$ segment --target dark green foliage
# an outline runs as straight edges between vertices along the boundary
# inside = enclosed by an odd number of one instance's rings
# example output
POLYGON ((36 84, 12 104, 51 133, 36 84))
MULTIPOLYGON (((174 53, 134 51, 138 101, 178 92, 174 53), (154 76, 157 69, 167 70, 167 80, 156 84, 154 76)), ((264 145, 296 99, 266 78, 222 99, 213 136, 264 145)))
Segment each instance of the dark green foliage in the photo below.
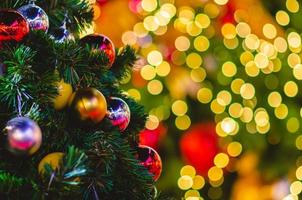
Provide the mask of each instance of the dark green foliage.
POLYGON ((4 171, 0 171, 0 198, 3 199, 20 199, 26 197, 35 197, 33 196, 35 192, 38 192, 38 186, 33 182, 32 182, 28 179, 21 178, 4 171), (25 194, 18 194, 19 191, 32 191, 25 194))
MULTIPOLYGON (((134 50, 128 46, 117 52, 115 64, 109 69, 109 61, 104 52, 91 51, 88 47, 79 45, 79 40, 57 43, 52 40, 49 35, 40 31, 32 32, 20 43, 12 42, 3 42, 0 54, 0 61, 5 64, 6 71, 0 78, 0 130, 4 128, 7 121, 19 114, 30 117, 38 123, 43 133, 43 141, 39 151, 29 157, 17 157, 5 150, 6 139, 4 134, 0 134, 0 199, 121 199, 153 199, 153 179, 146 169, 139 164, 135 156, 137 144, 137 134, 144 126, 146 117, 143 107, 139 105, 132 99, 124 95, 119 88, 119 82, 128 72, 132 68, 136 58, 134 50), (107 99, 112 96, 121 97, 128 103, 131 111, 131 121, 124 133, 120 133, 117 127, 113 127, 109 120, 105 119, 99 124, 88 127, 73 119, 70 115, 68 108, 60 111, 55 110, 53 106, 53 100, 58 94, 56 83, 62 79, 71 85, 75 91, 79 88, 94 87, 103 93, 107 99), (64 156, 59 168, 54 171, 48 163, 44 166, 46 171, 43 175, 39 174, 37 167, 41 159, 52 152, 63 152, 64 156)), ((51 20, 51 26, 60 25, 66 10, 71 20, 70 30, 76 32, 91 22, 92 14, 90 6, 83 0, 41 0, 36 3, 44 8, 51 20)), ((25 0, 5 0, 0 2, 0 8, 17 8, 25 4, 25 0)))
POLYGON ((121 78, 125 76, 131 67, 132 66, 134 65, 134 61, 138 60, 137 59, 135 52, 131 48, 130 46, 127 46, 123 49, 122 49, 115 61, 115 62, 112 67, 112 71, 115 75, 117 78, 121 78), (122 71, 120 68, 120 66, 125 66, 122 71))
POLYGON ((103 192, 110 191, 110 195, 101 197, 104 199, 151 199, 152 179, 141 165, 140 166, 134 156, 135 152, 129 145, 127 140, 120 137, 120 132, 112 130, 110 135, 103 132, 97 132, 91 135, 91 137, 87 138, 87 141, 97 141, 85 148, 91 149, 88 156, 96 161, 91 163, 91 168, 93 168, 95 173, 94 178, 90 179, 91 183, 84 195, 88 198, 94 195, 94 190, 103 192), (133 169, 130 171, 127 169, 133 169), (127 185, 127 187, 123 186, 127 185))
MULTIPOLYGON (((64 198, 69 198, 72 196, 75 198, 81 196, 81 185, 83 185, 83 181, 82 181, 89 172, 88 170, 87 159, 88 159, 84 152, 77 149, 73 146, 68 148, 68 149, 58 168, 54 171, 49 164, 44 165, 45 172, 42 176, 42 183, 43 189, 49 198, 52 199, 66 197, 64 198)), ((41 195, 43 198, 44 194, 41 195)))

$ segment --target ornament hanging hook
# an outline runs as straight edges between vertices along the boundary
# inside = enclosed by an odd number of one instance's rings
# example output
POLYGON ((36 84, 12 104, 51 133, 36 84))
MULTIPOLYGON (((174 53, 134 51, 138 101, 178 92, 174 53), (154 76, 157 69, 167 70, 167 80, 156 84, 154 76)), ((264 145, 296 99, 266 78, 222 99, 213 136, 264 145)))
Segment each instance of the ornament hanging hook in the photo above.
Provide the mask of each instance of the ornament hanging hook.
POLYGON ((52 184, 56 174, 55 172, 52 172, 51 175, 48 185, 47 190, 50 190, 51 184, 52 184))
POLYGON ((18 91, 17 100, 17 108, 18 116, 21 117, 22 115, 22 98, 19 92, 18 91))
POLYGON ((68 11, 66 11, 64 15, 64 19, 61 27, 66 29, 66 24, 71 22, 71 21, 68 16, 68 11))
POLYGON ((28 0, 29 4, 35 5, 36 0, 29 0, 29 2, 28 0))

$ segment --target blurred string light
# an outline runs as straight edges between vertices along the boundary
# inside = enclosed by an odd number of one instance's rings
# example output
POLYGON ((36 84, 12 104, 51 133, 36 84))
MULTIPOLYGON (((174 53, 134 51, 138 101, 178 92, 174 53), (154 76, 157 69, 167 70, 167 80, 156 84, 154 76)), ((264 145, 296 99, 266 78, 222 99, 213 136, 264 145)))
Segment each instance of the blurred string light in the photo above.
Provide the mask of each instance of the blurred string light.
POLYGON ((187 192, 185 194, 185 199, 192 199, 196 198, 198 199, 202 199, 202 198, 198 190, 202 189, 205 185, 205 181, 204 177, 201 176, 196 174, 196 171, 194 167, 189 165, 185 165, 180 171, 180 177, 178 180, 178 187, 182 190, 187 190, 187 192))
MULTIPOLYGON (((158 95, 162 93, 164 85, 159 77, 165 77, 169 75, 171 71, 171 64, 164 60, 164 57, 159 46, 155 46, 151 43, 144 43, 144 38, 146 38, 153 33, 156 35, 159 29, 162 35, 167 31, 167 26, 170 22, 174 22, 174 28, 184 33, 188 33, 188 36, 183 35, 176 38, 175 43, 175 50, 172 54, 172 63, 178 65, 186 64, 191 70, 189 74, 192 81, 198 83, 202 83, 206 78, 207 74, 202 65, 204 61, 199 53, 207 51, 210 46, 209 38, 207 34, 207 30, 215 30, 211 26, 211 18, 218 17, 219 9, 214 3, 208 3, 205 5, 204 12, 197 13, 190 7, 181 7, 178 9, 172 3, 163 3, 151 0, 142 0, 141 5, 140 5, 144 13, 144 18, 142 22, 139 22, 134 26, 132 31, 128 31, 123 34, 122 40, 125 44, 138 45, 142 47, 141 52, 143 56, 147 57, 147 65, 142 66, 140 72, 141 77, 148 82, 147 85, 147 92, 153 95, 158 95), (187 55, 183 53, 191 49, 195 49, 195 51, 187 55)), ((185 106, 187 110, 186 102, 179 104, 182 100, 177 100, 175 104, 171 105, 172 113, 176 116, 175 121, 175 126, 180 130, 185 130, 189 128, 191 124, 191 120, 190 117, 181 111, 185 106), (180 107, 177 109, 174 107, 180 107)), ((197 99, 202 102, 207 103, 212 99, 211 88, 201 88, 198 92, 197 99)), ((141 99, 141 93, 137 90, 129 90, 127 93, 137 99, 141 99)), ((226 96, 221 93, 222 97, 221 101, 229 101, 226 96)), ((218 4, 222 5, 228 2, 226 1, 217 1, 218 4)))
MULTIPOLYGON (((169 63, 163 60, 163 55, 158 47, 152 45, 152 39, 151 34, 160 35, 165 34, 167 30, 167 26, 170 22, 172 18, 176 15, 176 8, 173 4, 169 3, 165 3, 160 5, 157 0, 143 0, 137 4, 135 10, 141 13, 145 16, 142 22, 139 22, 134 25, 133 30, 127 31, 122 35, 122 40, 124 44, 137 45, 142 48, 141 51, 142 56, 147 58, 147 64, 142 66, 140 72, 141 77, 145 80, 148 81, 147 86, 147 92, 152 95, 158 95, 162 93, 164 87, 163 83, 161 79, 156 77, 164 77, 168 76, 171 70, 171 67, 169 63)), ((163 110, 167 109, 154 109, 150 111, 151 116, 156 116, 160 120, 166 119, 169 115, 169 112, 163 110)), ((141 99, 141 92, 135 89, 130 89, 128 92, 129 95, 136 99, 141 99)), ((188 126, 189 120, 185 118, 182 120, 178 120, 179 127, 188 126)), ((180 50, 187 47, 179 46, 180 50)), ((183 41, 183 38, 178 38, 182 41, 183 41)))
MULTIPOLYGON (((234 16, 237 24, 227 23, 223 24, 220 31, 215 30, 213 20, 219 16, 221 7, 228 3, 228 0, 217 0, 204 2, 201 9, 197 11, 188 6, 177 7, 171 3, 165 3, 155 0, 142 0, 137 9, 143 17, 143 21, 136 23, 133 29, 123 33, 122 40, 124 44, 130 44, 138 47, 142 56, 147 58, 147 63, 141 66, 140 75, 147 82, 146 91, 153 96, 163 94, 164 88, 169 86, 161 80, 173 73, 174 66, 187 66, 188 76, 192 81, 200 85, 195 92, 196 99, 202 104, 209 104, 211 110, 215 116, 217 134, 223 138, 231 138, 241 131, 246 131, 250 134, 267 134, 271 128, 272 119, 284 120, 289 133, 297 133, 300 129, 300 119, 289 115, 291 105, 287 103, 289 99, 297 96, 299 89, 298 81, 302 80, 302 68, 300 54, 302 49, 300 34, 291 29, 287 34, 279 34, 274 24, 268 23, 264 24, 262 28, 263 38, 255 34, 244 17, 244 10, 236 10, 234 16), (212 47, 212 37, 221 34, 224 46, 228 49, 234 49, 241 52, 238 58, 241 64, 239 67, 234 60, 227 60, 218 64, 205 53, 212 47), (181 34, 174 40, 174 48, 167 57, 164 47, 155 44, 152 38, 166 34, 169 28, 173 28, 181 34), (206 82, 209 74, 212 70, 218 70, 218 81, 224 89, 218 91, 206 82), (280 82, 277 73, 288 67, 292 69, 292 79, 280 82), (263 85, 269 92, 265 95, 252 80, 263 76, 263 85), (262 100, 263 97, 269 106, 268 108, 261 107, 257 100, 262 100), (283 63, 285 55, 287 63, 283 63)), ((150 129, 155 129, 161 121, 169 118, 171 112, 174 116, 175 127, 180 130, 185 130, 189 128, 192 122, 187 112, 191 109, 183 98, 174 98, 168 97, 167 103, 150 111, 150 116, 146 126, 150 129)), ((230 161, 230 157, 237 157, 243 152, 243 146, 237 141, 228 140, 226 153, 218 153, 214 160, 214 166, 208 171, 208 177, 211 188, 208 192, 208 196, 215 196, 224 180, 223 175, 223 168, 227 167, 230 161)), ((195 198, 202 199, 197 190, 202 189, 205 183, 205 179, 197 175, 192 166, 185 166, 182 170, 178 183, 179 188, 187 191, 185 198, 191 200, 195 198)), ((287 26, 290 22, 289 14, 298 12, 300 8, 298 0, 286 0, 286 10, 277 11, 275 15, 276 22, 282 26, 287 26)), ((283 199, 297 199, 297 195, 301 192, 301 183, 293 182, 290 187, 290 194, 283 199)), ((141 100, 141 92, 136 89, 128 89, 128 94, 138 100, 141 100)), ((296 137, 296 147, 302 150, 302 137, 296 137)), ((299 167, 296 174, 300 182, 302 171, 299 167)), ((181 93, 178 87, 176 92, 181 93)))

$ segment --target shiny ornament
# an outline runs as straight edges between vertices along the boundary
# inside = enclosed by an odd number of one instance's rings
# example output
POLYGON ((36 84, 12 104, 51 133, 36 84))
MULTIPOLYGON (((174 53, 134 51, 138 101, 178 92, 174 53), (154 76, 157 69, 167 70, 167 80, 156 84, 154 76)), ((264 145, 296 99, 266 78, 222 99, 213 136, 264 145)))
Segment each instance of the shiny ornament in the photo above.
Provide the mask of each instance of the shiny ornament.
POLYGON ((94 124, 101 122, 105 116, 107 111, 107 103, 105 98, 103 94, 99 91, 93 88, 86 88, 84 89, 80 89, 74 93, 71 99, 70 107, 72 116, 79 120, 80 120, 85 123, 96 123, 94 124))
POLYGON ((13 41, 11 40, 17 41, 21 41, 29 32, 29 25, 27 21, 21 14, 16 11, 12 10, 0 10, 0 42, 7 41, 13 41))
POLYGON ((88 44, 91 48, 95 50, 98 49, 101 51, 105 51, 103 52, 107 55, 111 67, 115 60, 115 49, 114 45, 110 39, 104 35, 100 34, 91 34, 84 37, 80 40, 83 45, 84 45, 88 44))
POLYGON ((148 169, 149 173, 153 175, 154 182, 155 181, 157 181, 161 174, 162 170, 162 163, 161 159, 159 155, 155 150, 150 147, 142 145, 141 144, 138 148, 138 159, 140 162, 140 164, 148 169))
POLYGON ((30 3, 19 8, 18 11, 25 17, 28 22, 31 29, 32 30, 44 30, 46 33, 49 27, 49 21, 48 17, 46 13, 43 9, 36 5, 35 5, 33 1, 30 2, 30 3))
POLYGON ((54 29, 51 34, 51 38, 54 40, 58 43, 62 43, 67 40, 72 38, 71 34, 70 33, 66 28, 67 27, 62 26, 61 27, 54 29))
POLYGON ((39 174, 44 174, 45 172, 45 165, 48 164, 50 165, 53 170, 55 170, 59 168, 60 162, 62 162, 63 156, 64 158, 64 153, 59 152, 55 152, 47 155, 41 160, 38 166, 38 170, 39 174))
POLYGON ((15 118, 14 118, 8 122, 5 128, 5 133, 7 137, 7 147, 9 151, 17 155, 31 155, 35 153, 39 148, 41 144, 42 140, 42 135, 41 130, 37 123, 30 119, 25 117, 17 117, 15 118))
POLYGON ((65 19, 63 21, 62 25, 58 28, 56 28, 51 32, 50 37, 54 40, 55 40, 56 43, 62 43, 67 40, 74 39, 73 35, 67 30, 67 28, 66 24, 71 22, 69 18, 68 17, 67 12, 65 15, 65 19))
POLYGON ((219 152, 217 136, 215 130, 215 123, 202 123, 193 126, 187 132, 183 134, 182 138, 180 140, 180 150, 183 157, 186 162, 187 163, 195 167, 199 174, 206 176, 208 171, 214 164, 214 159, 217 153, 219 152))
POLYGON ((126 102, 123 99, 115 97, 111 97, 108 103, 108 117, 114 126, 118 126, 121 131, 124 131, 127 127, 130 121, 130 109, 126 102))
POLYGON ((54 102, 54 107, 56 110, 60 110, 64 108, 68 103, 71 96, 73 92, 72 86, 69 84, 64 82, 64 80, 61 80, 61 81, 57 83, 58 94, 59 95, 55 97, 54 102))

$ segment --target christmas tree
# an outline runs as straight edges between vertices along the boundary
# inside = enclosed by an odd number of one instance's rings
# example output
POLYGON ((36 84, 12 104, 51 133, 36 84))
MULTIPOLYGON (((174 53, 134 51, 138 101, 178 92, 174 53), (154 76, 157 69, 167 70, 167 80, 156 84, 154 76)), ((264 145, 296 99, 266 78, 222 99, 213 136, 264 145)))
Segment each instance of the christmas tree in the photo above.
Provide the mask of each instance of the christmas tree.
POLYGON ((0 1, 0 73, 0 126, 2 130, 0 150, 0 199, 153 199, 161 198, 156 193, 154 183, 159 177, 161 170, 161 160, 157 153, 152 149, 146 146, 139 146, 137 134, 144 126, 146 116, 142 107, 123 93, 119 87, 119 82, 130 70, 137 58, 133 49, 129 45, 116 50, 113 44, 106 36, 98 34, 92 34, 80 39, 79 35, 91 22, 93 18, 93 10, 89 2, 85 0, 45 0, 41 1, 11 0, 0 1))

